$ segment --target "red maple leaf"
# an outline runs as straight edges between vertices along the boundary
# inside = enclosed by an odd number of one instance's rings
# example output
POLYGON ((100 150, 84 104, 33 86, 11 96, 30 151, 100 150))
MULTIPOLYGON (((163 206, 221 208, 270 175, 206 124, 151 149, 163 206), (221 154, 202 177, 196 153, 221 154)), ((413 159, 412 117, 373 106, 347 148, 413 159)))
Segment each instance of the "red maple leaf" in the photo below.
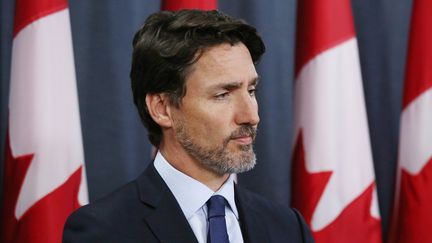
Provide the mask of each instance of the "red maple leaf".
POLYGON ((331 171, 327 171, 316 173, 311 174, 306 170, 305 161, 305 155, 303 141, 303 135, 301 131, 300 131, 294 152, 293 159, 293 168, 292 179, 293 195, 292 206, 301 211, 307 223, 310 225, 313 213, 325 188, 332 173, 331 171))
MULTIPOLYGON (((349 204, 338 216, 338 217, 324 228, 318 231, 312 231, 315 241, 321 243, 327 242, 330 243, 343 242, 360 243, 369 242, 367 243, 381 242, 381 229, 380 220, 372 217, 370 211, 374 186, 374 181, 365 191, 349 204)), ((305 161, 306 161, 304 149, 302 132, 300 132, 294 152, 293 165, 293 207, 298 208, 304 216, 307 223, 311 226, 311 219, 321 196, 332 174, 332 171, 326 171, 315 173, 310 173, 306 170, 305 161)))
POLYGON ((81 173, 82 167, 76 170, 64 183, 30 207, 20 219, 16 219, 15 210, 18 197, 23 182, 34 155, 32 154, 25 155, 14 158, 11 151, 9 136, 7 136, 5 165, 4 178, 4 198, 1 218, 0 233, 0 242, 17 243, 32 242, 36 243, 61 242, 63 227, 67 217, 73 211, 80 206, 77 200, 78 192, 81 179, 81 173))
POLYGON ((430 228, 432 224, 432 157, 430 159, 420 172, 416 175, 412 175, 404 170, 402 170, 401 178, 400 195, 398 213, 398 217, 399 221, 397 225, 397 229, 394 233, 396 233, 395 242, 432 242, 432 236, 430 228))

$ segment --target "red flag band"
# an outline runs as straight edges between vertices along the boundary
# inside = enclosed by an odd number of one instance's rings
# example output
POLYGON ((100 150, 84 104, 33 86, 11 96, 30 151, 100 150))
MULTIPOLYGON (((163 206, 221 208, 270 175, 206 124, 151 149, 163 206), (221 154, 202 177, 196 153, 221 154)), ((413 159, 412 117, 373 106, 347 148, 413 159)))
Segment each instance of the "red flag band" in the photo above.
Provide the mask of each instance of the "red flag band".
POLYGON ((210 10, 217 9, 217 0, 164 0, 162 3, 162 10, 166 10, 175 11, 183 9, 193 9, 210 10))

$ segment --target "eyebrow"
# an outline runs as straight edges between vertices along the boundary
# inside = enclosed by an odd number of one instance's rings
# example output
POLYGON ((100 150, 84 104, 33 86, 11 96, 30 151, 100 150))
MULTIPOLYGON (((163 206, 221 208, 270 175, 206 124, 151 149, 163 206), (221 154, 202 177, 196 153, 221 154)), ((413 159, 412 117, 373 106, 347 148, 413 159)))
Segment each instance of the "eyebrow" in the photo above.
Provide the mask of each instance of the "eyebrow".
MULTIPOLYGON (((234 82, 225 83, 221 84, 217 84, 213 86, 211 86, 211 89, 220 89, 233 90, 238 88, 242 86, 242 82, 238 81, 236 81, 234 82)), ((258 85, 259 80, 259 76, 258 76, 248 81, 248 86, 254 85, 254 86, 258 85)))

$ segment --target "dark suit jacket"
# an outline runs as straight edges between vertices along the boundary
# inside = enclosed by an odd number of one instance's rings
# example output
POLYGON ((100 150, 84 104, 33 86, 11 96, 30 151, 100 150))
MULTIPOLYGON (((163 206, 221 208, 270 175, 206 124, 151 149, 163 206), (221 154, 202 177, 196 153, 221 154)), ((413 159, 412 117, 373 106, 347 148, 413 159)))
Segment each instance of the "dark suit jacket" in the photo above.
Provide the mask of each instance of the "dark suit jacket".
MULTIPOLYGON (((173 195, 152 164, 151 164, 141 176, 104 198, 91 204, 81 207, 68 218, 64 229, 63 242, 85 242, 98 243, 119 242, 123 243, 130 242, 151 243, 155 242, 170 243, 197 243, 195 236, 173 195)), ((239 213, 242 234, 245 242, 250 243, 282 243, 313 242, 311 233, 298 212, 286 206, 275 204, 251 192, 236 186, 235 191, 235 198, 239 213)))

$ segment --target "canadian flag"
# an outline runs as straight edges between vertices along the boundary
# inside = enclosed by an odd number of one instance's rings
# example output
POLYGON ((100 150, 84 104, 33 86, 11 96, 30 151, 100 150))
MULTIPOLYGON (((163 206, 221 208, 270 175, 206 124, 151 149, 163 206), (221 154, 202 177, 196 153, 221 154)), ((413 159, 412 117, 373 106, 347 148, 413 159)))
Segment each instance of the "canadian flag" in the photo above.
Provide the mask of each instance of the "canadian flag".
POLYGON ((395 211, 391 234, 391 242, 404 242, 415 243, 432 242, 431 226, 432 222, 432 33, 431 29, 432 23, 432 0, 414 0, 413 7, 410 38, 407 59, 403 108, 400 123, 400 138, 398 160, 398 181, 396 195, 395 211))
POLYGON ((333 243, 344 242, 357 243, 370 243, 381 242, 381 228, 369 134, 362 83, 357 43, 353 21, 351 5, 349 0, 298 0, 295 81, 295 107, 294 111, 295 145, 293 159, 293 196, 292 205, 301 211, 310 227, 317 243, 333 243))
POLYGON ((68 6, 66 0, 46 0, 42 1, 26 0, 16 0, 15 10, 11 70, 9 106, 9 125, 4 175, 4 197, 1 220, 0 242, 35 243, 60 242, 64 223, 68 215, 75 209, 88 202, 88 197, 84 163, 79 111, 68 6))
POLYGON ((164 10, 175 11, 183 9, 193 9, 210 10, 217 9, 217 0, 164 0, 162 3, 162 9, 164 10))

